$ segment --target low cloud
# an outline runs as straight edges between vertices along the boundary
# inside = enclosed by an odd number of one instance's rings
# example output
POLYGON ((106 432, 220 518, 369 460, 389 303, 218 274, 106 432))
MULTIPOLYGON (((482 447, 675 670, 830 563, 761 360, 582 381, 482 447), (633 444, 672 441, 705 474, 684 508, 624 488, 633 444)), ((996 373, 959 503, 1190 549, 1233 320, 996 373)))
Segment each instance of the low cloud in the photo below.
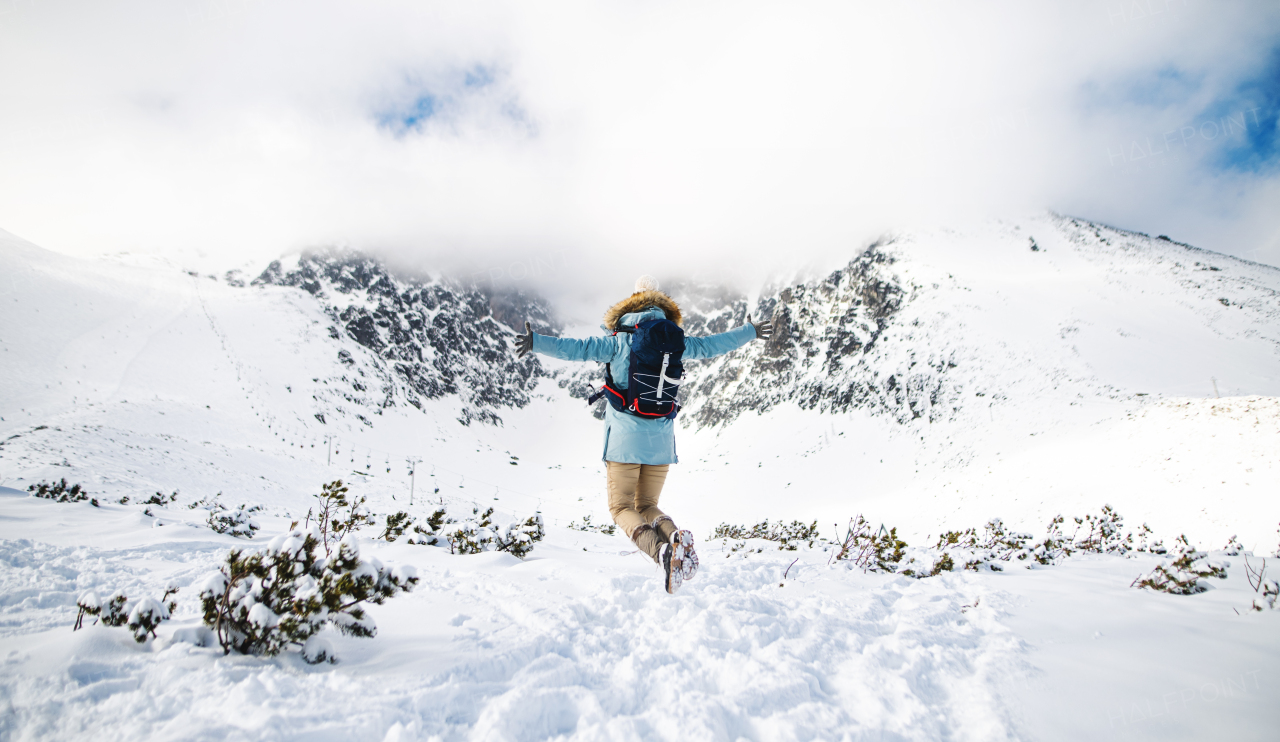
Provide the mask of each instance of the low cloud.
POLYGON ((248 0, 110 3, 0 0, 0 226, 52 249, 75 254, 147 250, 212 268, 252 265, 307 247, 338 244, 385 252, 405 264, 514 283, 584 301, 625 292, 638 273, 709 276, 751 287, 780 271, 835 266, 886 229, 1053 209, 1280 265, 1276 128, 1280 7, 1270 2, 1213 3, 1203 0, 1030 3, 468 3, 442 7, 417 3, 248 0))

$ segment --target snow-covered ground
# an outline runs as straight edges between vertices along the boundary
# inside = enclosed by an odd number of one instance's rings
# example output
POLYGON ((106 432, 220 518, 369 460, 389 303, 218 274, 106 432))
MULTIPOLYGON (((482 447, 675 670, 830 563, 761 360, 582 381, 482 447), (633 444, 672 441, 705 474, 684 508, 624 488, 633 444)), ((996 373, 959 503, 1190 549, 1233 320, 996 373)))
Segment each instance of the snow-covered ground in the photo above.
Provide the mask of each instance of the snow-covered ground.
MULTIPOLYGON (((414 591, 376 608, 377 639, 335 639, 341 661, 337 666, 308 667, 293 654, 270 660, 231 655, 170 638, 200 624, 190 595, 152 643, 139 645, 122 629, 71 630, 76 595, 87 588, 158 594, 171 581, 188 587, 243 542, 182 521, 188 511, 154 509, 154 520, 129 507, 56 504, 15 495, 1 501, 9 537, 2 543, 4 732, 9 739, 540 739, 560 737, 586 739, 1266 739, 1275 722, 1277 615, 1252 613, 1241 557, 1230 558, 1229 579, 1201 597, 1176 597, 1132 590, 1128 583, 1157 562, 1154 558, 1080 557, 1046 569, 948 574, 923 580, 831 568, 823 551, 732 553, 707 545, 701 574, 674 597, 660 591, 654 567, 622 538, 558 528, 524 562, 501 553, 458 557, 431 547, 367 543, 382 559, 415 564, 423 580, 414 591)), ((268 531, 286 528, 282 519, 262 519, 268 531)))
POLYGON ((976 235, 922 233, 902 238, 900 269, 914 283, 950 274, 912 310, 942 318, 939 332, 963 332, 991 405, 972 405, 953 422, 903 424, 862 412, 834 415, 783 406, 721 428, 687 429, 662 504, 701 540, 702 571, 674 597, 661 591, 656 570, 625 538, 568 529, 584 516, 606 523, 598 422, 555 384, 543 384, 531 406, 502 413, 503 426, 459 425, 454 399, 390 408, 367 424, 332 407, 336 352, 364 350, 327 332, 328 319, 309 294, 287 287, 248 288, 125 256, 95 261, 63 259, 0 232, 0 486, 0 617, 4 737, 15 739, 544 739, 1266 739, 1280 695, 1280 611, 1254 612, 1242 555, 1226 556, 1229 576, 1202 595, 1178 597, 1128 587, 1160 558, 1082 555, 1043 569, 948 573, 922 580, 830 566, 831 552, 704 540, 716 524, 816 519, 827 537, 857 513, 895 527, 913 546, 996 517, 1039 536, 1053 515, 1085 515, 1111 503, 1133 528, 1146 521, 1166 543, 1182 532, 1204 549, 1220 549, 1232 534, 1259 557, 1280 547, 1280 363, 1271 326, 1280 271, 1215 257, 1218 271, 1165 280, 1166 249, 1073 247, 1069 235, 1034 220, 976 235), (374 639, 333 638, 341 662, 313 668, 291 653, 272 660, 231 655, 190 642, 200 621, 194 586, 233 549, 259 544, 304 516, 321 484, 341 477, 380 514, 492 506, 506 516, 545 515, 548 535, 525 561, 504 554, 452 555, 438 548, 360 539, 365 553, 419 569, 418 588, 371 610, 380 630, 374 639), (177 613, 152 642, 136 644, 123 628, 70 631, 81 591, 160 595, 169 583, 180 585, 177 613), (192 503, 219 494, 226 505, 259 505, 262 531, 252 541, 213 533, 192 503), (27 485, 64 478, 84 485, 101 506, 29 498, 27 485), (994 247, 1032 230, 1042 250, 1001 257, 994 247), (1207 281, 1232 272, 1242 289, 1222 296, 1207 281), (180 493, 175 504, 145 508, 138 501, 158 491, 180 493), (417 459, 410 503, 409 458, 417 459))

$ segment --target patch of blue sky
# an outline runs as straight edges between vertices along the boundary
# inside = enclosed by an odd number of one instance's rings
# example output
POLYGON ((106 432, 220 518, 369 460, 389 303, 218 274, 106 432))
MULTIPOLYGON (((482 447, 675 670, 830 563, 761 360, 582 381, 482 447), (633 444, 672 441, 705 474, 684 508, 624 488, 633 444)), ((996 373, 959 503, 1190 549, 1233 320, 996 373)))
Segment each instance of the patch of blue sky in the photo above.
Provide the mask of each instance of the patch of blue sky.
POLYGON ((379 125, 399 135, 421 131, 431 120, 441 118, 456 101, 465 96, 474 94, 494 84, 496 77, 492 68, 482 65, 477 65, 448 76, 433 89, 429 89, 420 83, 411 84, 403 102, 377 113, 375 117, 379 125))
POLYGON ((442 101, 436 94, 419 91, 404 104, 376 113, 375 118, 379 126, 400 135, 413 131, 420 131, 428 121, 439 114, 442 108, 442 101))
POLYGON ((421 94, 407 108, 396 116, 388 116, 384 118, 384 124, 403 131, 420 129, 423 124, 437 113, 440 108, 440 103, 437 97, 431 94, 421 94))
POLYGON ((1219 169, 1255 172, 1280 169, 1280 47, 1273 49, 1262 69, 1239 85, 1230 95, 1224 97, 1205 110, 1201 129, 1209 128, 1209 123, 1217 122, 1217 127, 1223 138, 1223 146, 1213 164, 1219 169))
POLYGON ((1200 89, 1203 83, 1203 76, 1193 76, 1184 71, 1171 67, 1166 67, 1156 72, 1152 77, 1129 87, 1126 98, 1130 103, 1162 109, 1182 102, 1188 99, 1200 89))
POLYGON ((1195 75, 1170 66, 1158 70, 1153 74, 1134 80, 1119 81, 1105 86, 1095 82, 1087 83, 1083 88, 1085 107, 1112 110, 1122 107, 1137 106, 1164 110, 1187 101, 1203 86, 1204 75, 1195 75))
POLYGON ((1204 96, 1205 77, 1167 67, 1134 80, 1103 84, 1094 82, 1082 87, 1083 107, 1097 112, 1148 111, 1154 125, 1151 131, 1135 137, 1121 150, 1109 151, 1111 158, 1132 159, 1184 149, 1200 150, 1205 166, 1214 171, 1260 172, 1280 170, 1280 46, 1270 51, 1261 65, 1233 87, 1216 92, 1211 103, 1192 113, 1185 108, 1198 96, 1204 96), (1169 113, 1182 119, 1181 125, 1169 120, 1169 113))
POLYGON ((465 73, 463 77, 463 86, 469 88, 482 88, 493 84, 495 80, 495 76, 493 70, 487 66, 477 65, 465 73))

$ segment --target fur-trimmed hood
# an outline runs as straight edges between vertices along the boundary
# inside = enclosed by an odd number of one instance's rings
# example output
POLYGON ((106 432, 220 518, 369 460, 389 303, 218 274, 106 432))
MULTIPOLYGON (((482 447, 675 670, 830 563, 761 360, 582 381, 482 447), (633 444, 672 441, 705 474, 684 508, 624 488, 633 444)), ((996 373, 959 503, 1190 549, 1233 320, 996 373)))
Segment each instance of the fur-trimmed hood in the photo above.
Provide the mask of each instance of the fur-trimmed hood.
POLYGON ((678 306, 668 295, 658 290, 648 290, 634 293, 629 297, 612 306, 604 315, 604 326, 610 330, 616 330, 618 321, 626 314, 642 311, 651 307, 656 307, 662 310, 668 319, 674 322, 678 325, 682 325, 682 314, 678 306))

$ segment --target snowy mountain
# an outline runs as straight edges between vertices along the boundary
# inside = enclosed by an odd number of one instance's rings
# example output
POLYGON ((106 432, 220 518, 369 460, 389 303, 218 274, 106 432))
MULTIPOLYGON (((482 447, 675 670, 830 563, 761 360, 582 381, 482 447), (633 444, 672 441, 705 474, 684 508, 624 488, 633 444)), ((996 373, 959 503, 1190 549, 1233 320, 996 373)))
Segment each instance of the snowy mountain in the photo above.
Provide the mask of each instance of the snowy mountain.
MULTIPOLYGON (((836 569, 822 550, 777 551, 771 542, 704 541, 704 572, 673 599, 658 591, 652 570, 622 537, 580 530, 585 516, 605 523, 599 423, 581 401, 600 369, 542 358, 515 361, 509 345, 526 318, 542 333, 598 334, 598 318, 559 317, 551 299, 481 290, 440 275, 404 275, 359 252, 321 251, 274 261, 258 275, 198 275, 163 261, 124 256, 73 261, 0 232, 0 485, 13 489, 0 497, 0 643, 11 671, 0 686, 11 712, 0 726, 15 738, 105 736, 427 738, 1201 738, 1225 729, 1256 736, 1275 692, 1266 670, 1278 658, 1271 615, 1250 614, 1243 556, 1227 556, 1230 577, 1206 595, 1176 598, 1128 588, 1159 557, 1084 556, 1045 570, 948 574, 925 580, 836 569), (366 528, 361 547, 424 575, 418 591, 378 607, 376 640, 339 639, 336 669, 223 656, 187 641, 200 621, 192 587, 232 549, 253 546, 305 517, 321 484, 341 477, 379 515, 494 507, 503 518, 543 513, 549 534, 528 560, 379 541, 366 528), (69 633, 82 589, 162 592, 167 582, 183 586, 173 630, 141 646, 106 629, 69 633), (251 541, 209 531, 201 503, 251 506, 264 531, 251 541), (28 485, 63 479, 83 485, 100 506, 25 497, 28 485), (1169 692, 1181 699, 1158 720, 1153 710, 1169 692), (164 505, 139 503, 154 492, 179 493, 164 505), (1220 686, 1213 701, 1181 694, 1220 686), (1194 641, 1203 651, 1169 652, 1194 641)), ((774 319, 776 337, 721 358, 688 363, 679 451, 662 503, 702 540, 720 522, 817 521, 826 538, 859 512, 917 546, 996 517, 1038 535, 1055 515, 1082 516, 1110 503, 1133 529, 1145 522, 1168 544, 1179 534, 1210 550, 1234 536, 1257 555, 1277 549, 1280 471, 1280 270, 1072 218, 1045 215, 958 230, 914 229, 887 235, 826 276, 745 294, 717 284, 666 281, 693 335, 738 327, 748 314, 774 319)))
POLYGON ((746 311, 773 319, 780 330, 768 344, 704 364, 690 397, 688 423, 717 426, 747 411, 765 412, 785 403, 833 414, 859 409, 890 416, 899 422, 954 420, 997 403, 1001 407, 1032 407, 1084 398, 1208 394, 1213 374, 1224 379, 1225 394, 1279 394, 1280 380, 1274 370, 1280 347, 1280 271, 1186 246, 1064 218, 1052 217, 1025 225, 996 225, 984 234, 910 233, 883 239, 823 280, 791 286, 749 304, 743 297, 692 318, 691 332, 716 332, 742 322, 746 311), (1230 345, 1230 364, 1208 360, 1201 351, 1230 345))
MULTIPOLYGON (((339 351, 338 361, 350 370, 335 379, 351 386, 335 397, 335 389, 318 405, 340 409, 342 401, 370 409, 375 415, 398 402, 421 410, 423 401, 452 395, 464 401, 459 421, 467 426, 473 419, 500 424, 499 410, 526 406, 537 380, 547 375, 537 362, 518 362, 510 353, 510 326, 518 326, 527 318, 543 333, 554 330, 544 305, 521 294, 490 295, 435 279, 408 281, 394 279, 380 263, 357 252, 330 252, 300 255, 296 265, 285 272, 279 261, 272 262, 252 284, 298 287, 316 297, 333 323, 328 329, 331 338, 338 339, 341 331, 369 352, 368 358, 358 362, 348 351, 339 351)), ((369 419, 357 413, 363 423, 369 419)))
MULTIPOLYGON (((832 522, 856 507, 921 536, 959 520, 978 523, 994 515, 1029 524, 1110 502, 1133 518, 1216 541, 1251 528, 1256 489, 1276 483, 1267 454, 1276 426, 1254 413, 1280 394, 1280 270, 1053 214, 1013 223, 994 223, 967 232, 915 230, 887 236, 823 278, 745 296, 715 285, 671 284, 693 335, 739 326, 748 312, 776 322, 775 338, 718 359, 689 363, 680 445, 684 475, 672 484, 699 493, 734 491, 742 519, 794 517, 832 522), (1228 428, 1192 446, 1177 421, 1202 419, 1228 428), (772 493, 799 490, 783 512, 772 493), (1162 486, 1117 485, 1135 478, 1162 486)), ((324 251, 274 262, 255 278, 199 276, 126 257, 95 263, 64 259, 10 237, 3 252, 16 307, 5 338, 5 388, 6 470, 14 483, 50 475, 49 462, 87 454, 52 436, 40 453, 23 449, 33 427, 55 420, 81 421, 109 404, 146 405, 160 417, 171 403, 204 410, 230 429, 261 420, 269 442, 340 450, 384 465, 414 457, 445 467, 443 444, 458 440, 462 456, 485 450, 545 452, 548 465, 584 472, 523 483, 522 490, 597 489, 598 431, 577 402, 599 383, 600 367, 511 357, 510 340, 527 317, 541 333, 597 334, 595 318, 565 324, 545 299, 482 291, 439 276, 400 276, 361 253, 324 251)), ((720 522, 716 497, 699 496, 689 503, 705 528, 720 522)), ((475 475, 500 487, 512 484, 480 459, 475 475)), ((175 428, 168 433, 199 447, 206 437, 175 428)), ((1251 538, 1270 538, 1264 518, 1251 538)))
MULTIPOLYGON (((722 332, 742 324, 748 312, 776 323, 775 337, 735 355, 696 365, 697 382, 682 388, 686 427, 726 425, 745 412, 763 413, 786 403, 831 414, 863 409, 900 422, 954 420, 978 398, 983 408, 997 400, 1015 407, 1052 392, 1057 399, 1205 392, 1217 377, 1196 373, 1194 343, 1239 339, 1253 356, 1220 372, 1227 393, 1277 394, 1280 383, 1267 364, 1280 350, 1276 269, 1170 242, 1055 216, 1038 223, 1039 241, 1019 226, 997 227, 974 243, 949 248, 959 262, 934 247, 956 241, 955 235, 919 233, 884 238, 823 279, 774 290, 752 302, 724 287, 675 283, 671 292, 688 303, 688 330, 692 335, 722 332), (1166 325, 1150 326, 1152 313, 1162 318, 1173 312, 1183 339, 1163 343, 1166 325), (993 296, 974 298, 974 287, 1002 270, 993 296), (1115 344, 1090 327, 1115 324, 1116 335, 1140 338, 1115 344), (1067 290, 1047 304, 1044 288, 1067 290), (1124 298, 1149 292, 1150 300, 1137 304, 1124 298), (1025 324, 1011 333, 1003 331, 1019 320, 1025 324), (1025 398, 1009 403, 1011 392, 1025 398)), ((252 284, 299 287, 316 297, 332 320, 331 335, 341 331, 378 357, 385 390, 382 406, 457 395, 469 403, 463 419, 489 419, 504 407, 524 407, 537 380, 549 375, 537 358, 518 364, 508 353, 510 332, 528 318, 539 332, 557 334, 563 329, 547 302, 519 294, 493 296, 438 280, 417 281, 394 278, 378 261, 356 252, 301 255, 289 271, 274 261, 252 284)), ((577 374, 585 387, 600 370, 577 374)))

